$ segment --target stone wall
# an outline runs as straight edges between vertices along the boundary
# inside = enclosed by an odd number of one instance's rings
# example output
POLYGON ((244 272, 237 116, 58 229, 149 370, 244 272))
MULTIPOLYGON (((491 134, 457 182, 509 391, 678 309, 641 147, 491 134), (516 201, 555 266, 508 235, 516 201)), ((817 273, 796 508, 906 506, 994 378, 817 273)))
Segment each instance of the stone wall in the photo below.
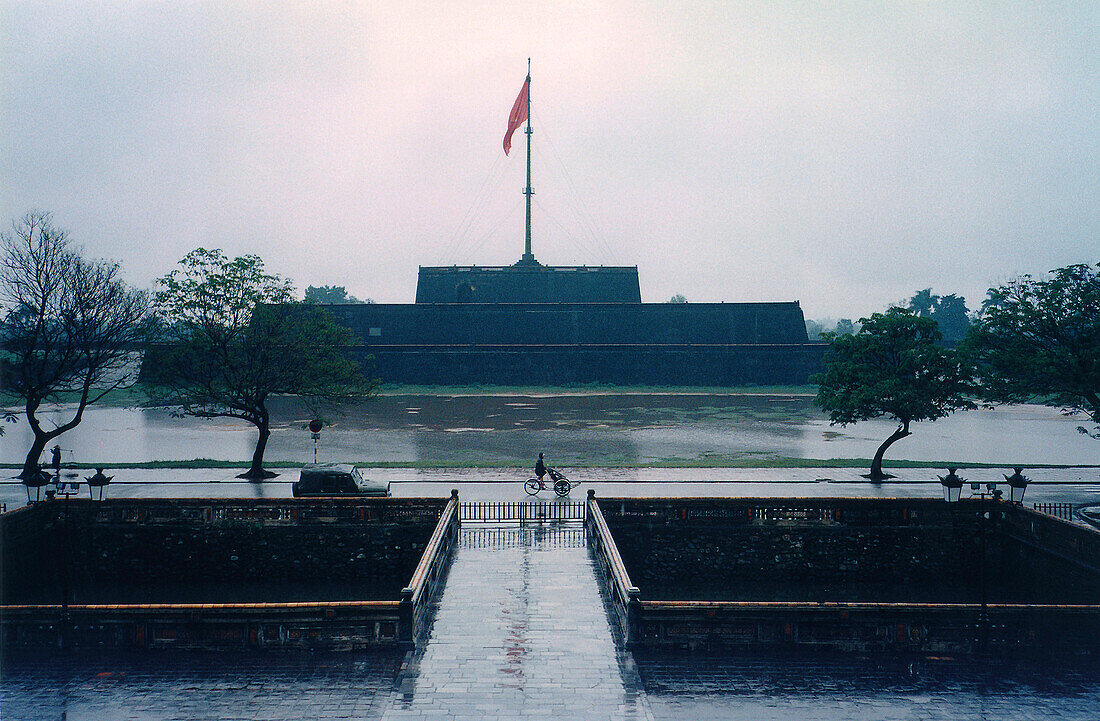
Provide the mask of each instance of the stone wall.
POLYGON ((582 303, 595 302, 640 303, 640 290, 637 267, 573 266, 546 266, 535 264, 488 267, 480 266, 419 267, 416 303, 582 303))
POLYGON ((357 304, 324 306, 365 345, 552 345, 660 345, 807 344, 804 316, 797 302, 784 303, 573 303, 357 304))
MULTIPOLYGON (((601 501, 600 505, 627 569, 643 600, 806 601, 857 601, 923 603, 977 603, 984 597, 989 603, 1100 603, 1100 570, 1033 543, 1024 542, 1003 519, 984 519, 970 503, 948 505, 941 501, 809 499, 778 501, 746 499, 711 501, 686 499, 667 501, 601 501)), ((997 511, 1017 515, 1022 510, 1001 503, 997 511)))
POLYGON ((67 501, 50 501, 4 516, 0 528, 3 545, 3 603, 60 603, 62 586, 68 585, 70 603, 200 603, 399 599, 431 537, 444 502, 385 499, 185 500, 112 500, 98 504, 83 499, 67 501))
MULTIPOLYGON (((633 585, 640 588, 620 614, 624 637, 628 644, 664 647, 734 646, 739 647, 809 647, 862 652, 884 649, 922 653, 963 652, 1096 653, 1100 646, 1100 533, 1003 502, 963 502, 954 505, 931 499, 599 499, 599 505, 633 585)), ((613 599, 615 591, 603 573, 604 590, 613 599)))
MULTIPOLYGON (((808 342, 802 312, 797 303, 704 304, 550 303, 544 304, 371 304, 327 305, 323 307, 353 332, 355 344, 347 351, 367 368, 370 374, 388 383, 439 385, 472 384, 557 385, 600 383, 622 385, 705 386, 805 384, 813 373, 820 372, 826 345, 808 342)), ((145 354, 141 378, 152 383, 171 364, 164 359, 164 346, 152 346, 145 354)))
POLYGON ((370 369, 370 373, 388 383, 452 385, 459 384, 565 385, 600 383, 620 385, 681 386, 790 385, 806 384, 811 374, 820 372, 824 346, 816 344, 800 345, 700 346, 552 346, 358 346, 350 352, 370 369))

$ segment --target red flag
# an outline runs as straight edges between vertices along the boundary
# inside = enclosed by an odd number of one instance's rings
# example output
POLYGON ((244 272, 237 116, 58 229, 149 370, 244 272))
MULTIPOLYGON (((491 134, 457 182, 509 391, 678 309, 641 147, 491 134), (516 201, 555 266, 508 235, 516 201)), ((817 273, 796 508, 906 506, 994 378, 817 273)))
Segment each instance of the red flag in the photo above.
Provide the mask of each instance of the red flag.
POLYGON ((528 119, 528 99, 530 76, 525 81, 510 113, 508 123, 507 131, 503 141, 503 149, 507 156, 511 148, 511 139, 514 132, 522 123, 528 119))

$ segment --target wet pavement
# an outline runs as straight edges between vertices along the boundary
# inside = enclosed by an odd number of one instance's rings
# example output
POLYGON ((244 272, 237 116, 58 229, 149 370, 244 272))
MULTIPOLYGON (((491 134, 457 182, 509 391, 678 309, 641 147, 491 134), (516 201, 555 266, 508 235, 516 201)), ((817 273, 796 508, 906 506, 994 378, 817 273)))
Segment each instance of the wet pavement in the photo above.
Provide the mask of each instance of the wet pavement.
MULTIPOLYGON (((781 497, 942 498, 942 489, 935 476, 946 474, 946 469, 912 468, 889 469, 898 477, 884 483, 872 483, 862 478, 863 468, 563 468, 578 485, 571 495, 578 500, 591 488, 601 497, 781 497)), ((108 498, 133 498, 152 497, 291 498, 291 484, 298 478, 298 469, 272 467, 281 474, 274 479, 257 483, 236 478, 239 469, 124 469, 108 472, 116 476, 108 491, 108 498)), ((463 500, 525 500, 522 482, 531 475, 529 468, 426 469, 404 468, 365 468, 362 473, 369 478, 390 482, 393 497, 449 497, 451 489, 458 489, 463 500)), ((1100 468, 1094 467, 1027 469, 1026 474, 1033 482, 1026 491, 1025 503, 1071 503, 1077 506, 1100 503, 1100 468)), ((25 505, 27 498, 24 488, 16 479, 0 479, 0 501, 10 510, 25 505)), ((1009 468, 962 469, 959 474, 970 481, 1002 481, 1009 468)), ((81 470, 70 474, 80 478, 94 472, 81 470)), ((963 497, 972 492, 967 485, 963 497)))
POLYGON ((0 717, 7 721, 130 719, 136 721, 323 719, 506 719, 531 717, 573 719, 790 719, 926 720, 939 719, 1095 719, 1100 712, 1100 663, 1069 659, 1039 662, 842 654, 796 655, 627 651, 617 645, 600 596, 581 527, 567 524, 529 527, 465 525, 461 532, 456 555, 428 634, 416 650, 324 653, 246 651, 213 653, 158 651, 5 656, 0 679, 0 717))
POLYGON ((650 718, 630 655, 616 647, 596 582, 594 566, 586 547, 583 527, 463 528, 453 566, 426 646, 403 671, 397 696, 383 719, 485 719, 547 717, 602 720, 650 718))

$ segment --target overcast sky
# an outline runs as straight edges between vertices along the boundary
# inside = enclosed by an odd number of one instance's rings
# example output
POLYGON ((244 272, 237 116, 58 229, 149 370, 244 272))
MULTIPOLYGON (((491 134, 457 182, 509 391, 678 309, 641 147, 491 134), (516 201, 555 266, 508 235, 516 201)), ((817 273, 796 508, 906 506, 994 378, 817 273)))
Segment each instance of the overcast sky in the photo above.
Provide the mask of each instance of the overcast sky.
POLYGON ((924 2, 540 1, 182 2, 2 2, 0 220, 4 224, 33 207, 51 211, 91 255, 118 259, 132 283, 148 286, 197 245, 256 255, 298 285, 344 285, 352 294, 385 302, 412 302, 418 264, 511 264, 523 251, 524 140, 518 132, 508 159, 501 148, 507 117, 532 57, 534 253, 544 264, 638 264, 644 301, 664 301, 677 292, 697 301, 799 300, 808 318, 866 315, 923 288, 965 294, 972 309, 992 284, 1071 263, 1100 262, 1100 3, 924 2))

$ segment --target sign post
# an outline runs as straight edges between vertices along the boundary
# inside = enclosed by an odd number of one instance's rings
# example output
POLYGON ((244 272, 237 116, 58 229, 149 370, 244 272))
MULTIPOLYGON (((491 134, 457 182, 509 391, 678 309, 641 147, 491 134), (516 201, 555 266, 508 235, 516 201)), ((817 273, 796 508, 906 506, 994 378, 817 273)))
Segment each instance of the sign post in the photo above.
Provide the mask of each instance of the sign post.
POLYGON ((323 425, 322 421, 318 419, 310 420, 308 427, 311 433, 311 436, 314 441, 314 465, 317 465, 317 455, 318 443, 323 425))

